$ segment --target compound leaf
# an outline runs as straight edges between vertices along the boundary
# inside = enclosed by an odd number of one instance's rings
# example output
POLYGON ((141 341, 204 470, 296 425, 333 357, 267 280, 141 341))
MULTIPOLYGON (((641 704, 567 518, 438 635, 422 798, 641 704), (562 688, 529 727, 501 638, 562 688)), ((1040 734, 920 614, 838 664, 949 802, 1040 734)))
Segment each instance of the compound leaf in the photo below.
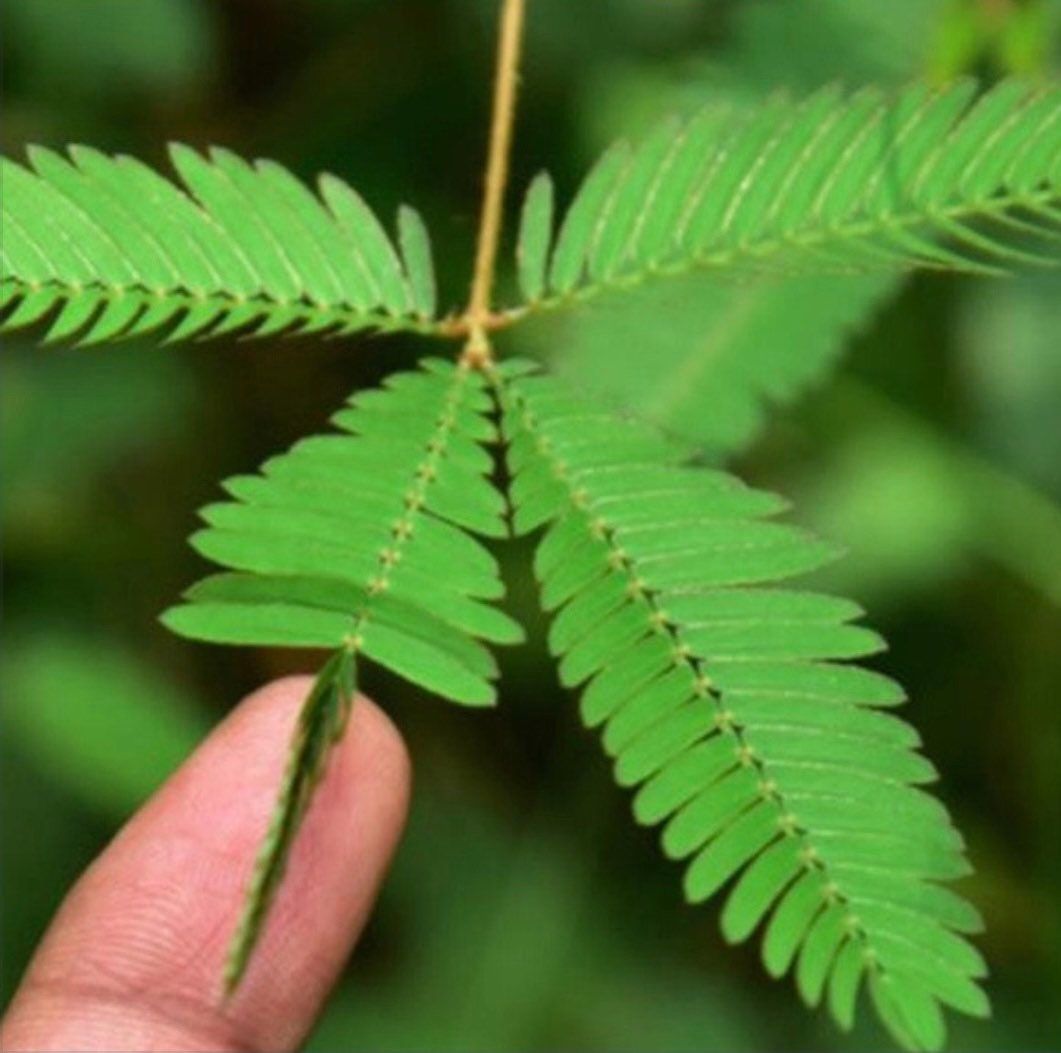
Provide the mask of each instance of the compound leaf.
POLYGON ((136 160, 74 145, 66 154, 30 146, 26 165, 0 157, 0 289, 7 314, 0 322, 0 330, 31 324, 60 307, 46 339, 92 344, 160 332, 166 343, 242 330, 244 336, 304 332, 351 332, 364 329, 432 331, 436 300, 429 238, 420 216, 404 206, 399 215, 400 256, 369 207, 345 183, 326 175, 319 198, 282 166, 266 161, 249 163, 228 150, 212 149, 207 156, 178 143, 169 152, 182 183, 166 179, 136 160))
POLYGON ((333 650, 303 711, 275 820, 263 850, 226 973, 230 989, 241 977, 328 749, 345 722, 359 662, 366 658, 442 697, 473 707, 494 704, 497 664, 481 641, 514 642, 521 638, 520 626, 487 602, 504 594, 495 558, 468 530, 502 536, 504 503, 489 479, 494 462, 482 444, 497 436, 489 415, 495 403, 482 375, 464 367, 428 359, 419 371, 393 375, 379 391, 357 393, 334 419, 342 433, 308 438, 266 463, 258 475, 234 477, 225 484, 232 500, 202 509, 205 527, 192 538, 198 551, 225 569, 189 589, 180 605, 164 613, 163 622, 183 636, 217 643, 322 648, 333 650))
POLYGON ((977 981, 986 974, 981 957, 962 935, 978 928, 976 911, 939 883, 968 873, 962 841, 941 804, 921 788, 936 772, 918 752, 915 731, 885 711, 904 699, 893 681, 847 662, 876 653, 884 645, 877 635, 852 623, 862 612, 847 600, 774 585, 832 558, 831 551, 807 535, 768 521, 782 504, 721 472, 684 466, 666 443, 650 449, 641 426, 616 416, 606 422, 557 381, 504 365, 497 370, 517 527, 548 525, 535 561, 546 608, 558 610, 550 636, 566 684, 587 682, 582 698, 582 718, 601 731, 619 785, 636 788, 632 809, 639 823, 663 823, 662 848, 669 857, 687 860, 686 898, 699 903, 730 884, 721 919, 726 939, 741 942, 764 924, 763 962, 774 977, 794 968, 797 989, 809 1006, 825 1001, 841 1028, 850 1028, 863 976, 883 1023, 909 1049, 937 1049, 943 1040, 942 1004, 979 1017, 989 1008, 977 981), (636 441, 639 458, 628 466, 625 453, 636 441))
POLYGON ((1001 264, 1041 257, 1025 244, 1029 234, 1057 235, 1061 169, 1061 90, 1056 86, 1007 80, 978 97, 975 82, 965 79, 935 90, 917 84, 892 99, 870 89, 846 95, 831 86, 795 103, 778 99, 722 119, 714 108, 678 127, 669 119, 633 151, 623 142, 609 150, 582 183, 561 224, 542 307, 586 299, 614 286, 629 286, 695 271, 734 276, 857 272, 918 266, 995 274, 1001 264))

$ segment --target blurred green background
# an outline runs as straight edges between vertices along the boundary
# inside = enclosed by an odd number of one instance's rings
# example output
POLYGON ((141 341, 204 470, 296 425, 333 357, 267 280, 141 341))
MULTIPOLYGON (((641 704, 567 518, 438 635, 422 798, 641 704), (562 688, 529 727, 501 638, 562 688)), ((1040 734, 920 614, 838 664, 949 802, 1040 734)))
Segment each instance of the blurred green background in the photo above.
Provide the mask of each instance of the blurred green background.
MULTIPOLYGON (((744 477, 792 496, 797 518, 850 548, 828 584, 862 601, 892 644, 879 666, 909 687, 912 719, 943 775, 940 790, 968 837, 977 872, 965 889, 986 915, 994 1021, 954 1025, 956 1050, 1047 1050, 1061 1046, 1061 510, 1061 281, 1047 273, 994 282, 924 276, 883 290, 832 376, 816 375, 801 398, 750 423, 729 446, 744 477)), ((62 893, 121 823, 232 702, 271 676, 308 665, 304 655, 203 648, 169 638, 154 616, 203 570, 183 540, 224 475, 241 472, 323 422, 350 391, 413 361, 426 348, 410 340, 224 342, 178 349, 40 350, 11 337, 4 351, 0 427, 6 616, 3 674, 3 995, 5 1002, 62 893)), ((318 1050, 811 1050, 888 1048, 870 1023, 846 1040, 800 1007, 791 986, 765 980, 754 947, 725 948, 715 909, 682 906, 677 868, 660 858, 652 832, 636 829, 600 755, 546 661, 524 547, 506 555, 512 610, 531 627, 531 645, 505 656, 501 708, 484 716, 451 709, 379 674, 366 684, 407 735, 418 772, 411 825, 372 926, 309 1047, 318 1050)), ((15 0, 2 6, 4 151, 17 155, 24 143, 86 141, 162 163, 167 139, 281 159, 305 177, 328 168, 348 178, 386 215, 405 197, 430 218, 446 304, 460 303, 471 256, 492 60, 496 0, 15 0)), ((665 112, 716 97, 752 100, 775 88, 945 78, 957 73, 1046 75, 1058 69, 1061 3, 990 0, 532 0, 514 177, 518 186, 547 164, 565 195, 604 142, 665 112)))

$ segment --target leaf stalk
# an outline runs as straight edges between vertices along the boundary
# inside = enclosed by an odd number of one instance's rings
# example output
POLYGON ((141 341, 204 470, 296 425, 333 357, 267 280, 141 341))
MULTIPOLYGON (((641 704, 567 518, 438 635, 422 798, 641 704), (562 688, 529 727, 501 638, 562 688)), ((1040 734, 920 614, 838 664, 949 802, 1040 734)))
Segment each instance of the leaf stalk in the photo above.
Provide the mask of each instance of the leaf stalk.
POLYGON ((492 361, 492 349, 488 334, 492 326, 491 301, 502 222, 503 202, 508 175, 526 0, 504 0, 499 32, 492 116, 476 254, 469 301, 461 321, 466 328, 467 338, 461 360, 477 369, 492 361))

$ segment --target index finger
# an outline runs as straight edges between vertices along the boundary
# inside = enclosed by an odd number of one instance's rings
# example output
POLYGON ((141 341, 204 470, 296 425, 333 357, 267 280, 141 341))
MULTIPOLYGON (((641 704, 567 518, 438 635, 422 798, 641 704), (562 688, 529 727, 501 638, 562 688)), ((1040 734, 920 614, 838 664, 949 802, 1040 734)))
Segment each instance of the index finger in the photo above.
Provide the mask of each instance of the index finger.
POLYGON ((265 931, 241 987, 227 1003, 221 999, 223 961, 261 837, 266 829, 296 717, 313 681, 302 676, 277 682, 252 695, 228 717, 120 833, 78 882, 62 906, 28 970, 2 1026, 4 1050, 216 1051, 294 1049, 310 1028, 368 914, 403 825, 408 798, 409 766, 402 740, 386 716, 367 699, 357 698, 343 741, 335 748, 297 840, 265 931))

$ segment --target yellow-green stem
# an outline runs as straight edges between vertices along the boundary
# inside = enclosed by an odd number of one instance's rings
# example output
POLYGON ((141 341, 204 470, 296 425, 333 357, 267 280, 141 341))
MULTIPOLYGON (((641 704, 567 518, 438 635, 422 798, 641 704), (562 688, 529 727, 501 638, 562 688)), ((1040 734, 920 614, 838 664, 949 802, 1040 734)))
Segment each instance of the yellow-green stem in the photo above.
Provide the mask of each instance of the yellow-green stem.
POLYGON ((503 202, 508 173, 526 0, 503 0, 498 45, 492 116, 476 255, 469 302, 462 319, 467 328, 468 337, 462 359, 471 366, 479 367, 491 360, 492 351, 488 335, 492 321, 491 300, 502 221, 503 202))

